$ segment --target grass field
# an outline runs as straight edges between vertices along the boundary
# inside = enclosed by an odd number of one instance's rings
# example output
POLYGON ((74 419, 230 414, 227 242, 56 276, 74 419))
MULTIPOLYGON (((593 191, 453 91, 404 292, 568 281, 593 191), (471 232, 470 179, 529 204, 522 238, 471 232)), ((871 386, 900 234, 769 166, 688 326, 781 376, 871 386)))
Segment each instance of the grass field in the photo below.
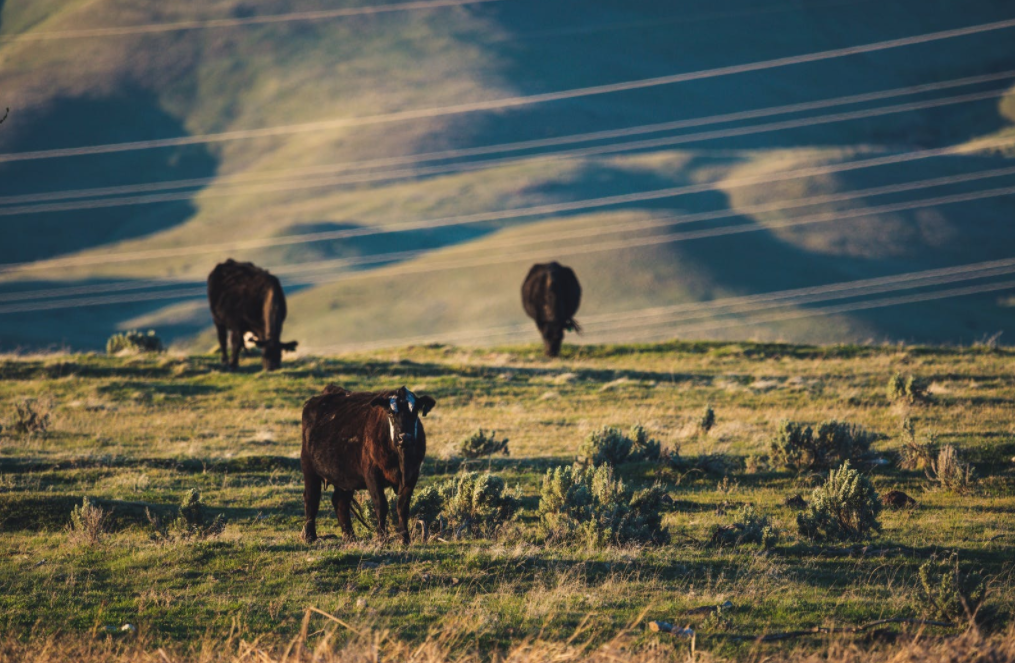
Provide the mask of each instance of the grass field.
MULTIPOLYGON (((570 641, 597 646, 626 631, 625 646, 653 656, 686 653, 688 641, 647 631, 649 619, 695 628, 697 650, 740 658, 798 649, 821 651, 829 645, 823 636, 757 645, 736 635, 926 616, 916 571, 930 556, 957 552, 963 569, 978 570, 989 580, 983 632, 1004 633, 1015 609, 1015 433, 1011 350, 987 348, 812 346, 672 342, 654 345, 570 346, 560 361, 544 360, 534 345, 481 350, 430 346, 330 358, 303 356, 266 375, 251 358, 238 373, 223 372, 209 356, 108 357, 95 355, 6 356, 0 362, 0 412, 6 425, 0 443, 0 628, 10 653, 55 636, 86 644, 127 622, 138 629, 121 640, 196 656, 201 645, 234 634, 276 653, 299 636, 308 607, 324 610, 352 627, 332 633, 333 622, 316 614, 303 634, 311 650, 328 634, 330 650, 367 631, 413 647, 439 638, 445 652, 486 656, 534 638, 556 648, 570 641), (493 539, 414 541, 411 546, 328 537, 308 547, 297 539, 302 523, 299 426, 302 403, 332 381, 354 390, 405 386, 435 396, 438 405, 425 421, 429 448, 421 486, 469 469, 493 471, 519 492, 523 510, 493 539), (940 444, 953 444, 974 467, 975 479, 964 494, 939 488, 920 471, 902 471, 893 464, 865 466, 880 493, 899 488, 919 501, 914 510, 882 512, 883 531, 864 547, 811 541, 799 535, 787 496, 809 494, 816 480, 759 463, 783 418, 812 423, 838 417, 880 433, 876 454, 893 462, 902 443, 901 422, 906 417, 940 444), (743 462, 726 475, 672 470, 659 461, 619 465, 618 474, 633 487, 659 482, 672 500, 662 520, 671 542, 660 546, 608 546, 598 550, 545 542, 536 517, 541 477, 549 467, 571 464, 583 439, 601 424, 627 428, 638 423, 685 458, 717 453, 743 462), (168 520, 186 492, 194 488, 227 525, 218 536, 159 539, 144 511, 168 520), (709 547, 709 530, 745 503, 771 516, 782 537, 774 546, 709 547), (510 438, 511 455, 472 461, 455 459, 452 447, 480 427, 510 438), (107 530, 95 544, 86 542, 69 527, 71 510, 88 495, 109 513, 107 530), (895 371, 929 380, 931 403, 915 406, 889 404, 885 385, 895 371), (47 434, 21 435, 12 428, 15 405, 27 397, 51 415, 47 434), (696 424, 707 403, 715 409, 717 424, 705 435, 696 424), (687 610, 730 602, 721 620, 687 610)), ((322 507, 319 533, 336 533, 335 516, 322 507)), ((957 628, 929 628, 932 638, 959 633, 957 628)))

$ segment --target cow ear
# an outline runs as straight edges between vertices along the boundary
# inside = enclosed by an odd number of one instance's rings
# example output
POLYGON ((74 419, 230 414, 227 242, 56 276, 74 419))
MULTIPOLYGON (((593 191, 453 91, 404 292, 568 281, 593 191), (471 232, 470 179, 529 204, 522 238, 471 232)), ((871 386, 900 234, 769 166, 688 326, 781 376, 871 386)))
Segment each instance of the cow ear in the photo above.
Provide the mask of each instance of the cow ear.
POLYGON ((376 407, 380 407, 386 409, 390 408, 390 402, 388 397, 379 396, 370 401, 370 405, 376 407))
POLYGON ((281 350, 287 352, 292 352, 296 350, 298 343, 296 340, 291 342, 283 343, 281 345, 281 350))
POLYGON ((420 413, 422 416, 426 416, 429 411, 435 406, 436 402, 432 397, 425 395, 417 397, 416 403, 420 413))

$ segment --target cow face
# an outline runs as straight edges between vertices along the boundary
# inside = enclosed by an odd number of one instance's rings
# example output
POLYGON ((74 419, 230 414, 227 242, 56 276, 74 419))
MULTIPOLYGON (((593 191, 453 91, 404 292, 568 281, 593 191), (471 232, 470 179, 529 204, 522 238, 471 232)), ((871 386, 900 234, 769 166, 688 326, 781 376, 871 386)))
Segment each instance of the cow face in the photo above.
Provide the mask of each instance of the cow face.
POLYGON ((419 420, 419 416, 425 416, 435 406, 435 400, 429 396, 417 396, 403 386, 394 394, 390 396, 382 396, 374 399, 371 404, 386 411, 390 427, 391 441, 402 458, 406 452, 414 452, 418 447, 423 435, 423 430, 419 420))
POLYGON ((269 339, 267 340, 256 340, 255 343, 262 351, 262 361, 263 369, 268 371, 280 369, 282 352, 294 352, 297 346, 297 341, 283 343, 276 339, 269 339))

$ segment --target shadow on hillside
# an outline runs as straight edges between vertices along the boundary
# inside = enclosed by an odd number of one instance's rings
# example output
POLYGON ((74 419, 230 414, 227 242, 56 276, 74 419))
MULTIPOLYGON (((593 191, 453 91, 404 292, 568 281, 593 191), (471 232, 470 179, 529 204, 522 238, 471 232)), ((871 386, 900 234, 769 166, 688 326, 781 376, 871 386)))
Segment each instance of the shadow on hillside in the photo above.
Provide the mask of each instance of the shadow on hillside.
MULTIPOLYGON (((115 198, 162 195, 158 192, 107 195, 76 200, 28 201, 16 205, 43 211, 5 215, 6 241, 0 245, 0 262, 20 262, 45 258, 154 234, 181 224, 195 212, 190 200, 194 191, 184 199, 138 205, 105 205, 115 198), (53 209, 65 205, 76 209, 53 209)), ((0 135, 0 150, 5 153, 29 152, 186 136, 188 132, 178 119, 162 109, 155 94, 137 88, 121 87, 115 94, 56 98, 43 107, 13 113, 0 135)), ((0 164, 0 196, 14 196, 192 178, 207 178, 216 174, 217 160, 203 145, 133 150, 112 153, 22 160, 0 164)))
MULTIPOLYGON (((503 75, 520 94, 533 94, 711 69, 857 45, 975 24, 1013 18, 1011 8, 1001 3, 972 3, 958 11, 926 12, 924 4, 912 0, 878 7, 879 21, 870 22, 868 3, 844 2, 783 3, 761 8, 750 0, 724 2, 721 11, 710 5, 679 6, 663 0, 639 3, 603 0, 591 4, 570 0, 533 8, 524 4, 498 3, 470 9, 497 27, 493 34, 507 35, 490 43, 485 33, 474 38, 495 54, 503 75)), ((476 143, 490 143, 686 119, 895 88, 1012 69, 1013 61, 1007 31, 1000 30, 963 40, 952 40, 789 66, 528 106, 474 121, 469 128, 476 143)), ((995 100, 827 125, 703 143, 705 149, 792 147, 816 145, 899 144, 936 145, 991 133, 1003 125, 995 100)), ((985 88, 969 86, 939 95, 971 92, 985 88)), ((880 106, 914 99, 901 97, 873 103, 880 106)))

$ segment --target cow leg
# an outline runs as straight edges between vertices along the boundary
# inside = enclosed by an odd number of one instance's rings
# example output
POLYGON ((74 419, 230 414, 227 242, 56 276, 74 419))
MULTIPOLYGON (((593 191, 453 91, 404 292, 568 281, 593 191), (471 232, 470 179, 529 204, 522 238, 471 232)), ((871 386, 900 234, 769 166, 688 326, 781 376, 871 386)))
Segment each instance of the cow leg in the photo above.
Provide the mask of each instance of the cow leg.
POLYGON ((231 334, 231 340, 232 348, 230 366, 234 369, 238 369, 239 356, 241 351, 244 346, 243 336, 242 333, 237 330, 233 330, 231 334))
POLYGON ((404 544, 409 544, 410 540, 409 529, 408 525, 409 519, 410 504, 414 486, 403 486, 399 489, 397 499, 398 531, 404 544))
POLYGON ((301 537, 306 543, 311 543, 317 539, 316 526, 316 519, 320 503, 322 488, 322 483, 321 478, 313 474, 305 473, 304 478, 305 485, 304 492, 305 524, 302 532, 301 537))
POLYGON ((387 532, 387 526, 388 504, 385 497, 383 485, 374 477, 368 483, 367 487, 372 501, 377 519, 377 532, 378 538, 382 539, 386 538, 387 532))
POLYGON ((551 357, 558 357, 563 337, 563 331, 555 323, 545 323, 539 327, 544 340, 544 347, 546 356, 551 357))
POLYGON ((345 537, 351 540, 355 538, 351 517, 351 505, 354 495, 353 491, 342 490, 336 487, 332 497, 332 503, 335 510, 338 521, 345 537))
POLYGON ((216 324, 216 326, 223 364, 228 364, 229 357, 228 352, 228 328, 223 324, 216 324))

